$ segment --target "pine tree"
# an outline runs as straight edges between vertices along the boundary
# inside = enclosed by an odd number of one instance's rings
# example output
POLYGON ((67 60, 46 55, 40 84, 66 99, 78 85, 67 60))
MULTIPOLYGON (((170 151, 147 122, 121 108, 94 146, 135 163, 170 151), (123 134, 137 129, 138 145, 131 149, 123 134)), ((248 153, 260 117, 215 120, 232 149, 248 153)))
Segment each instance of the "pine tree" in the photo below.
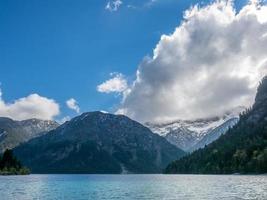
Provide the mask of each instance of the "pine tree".
POLYGON ((29 170, 27 168, 23 167, 22 166, 20 162, 14 157, 12 150, 7 149, 3 154, 2 157, 0 155, 0 174, 5 175, 25 174, 29 174, 29 170))

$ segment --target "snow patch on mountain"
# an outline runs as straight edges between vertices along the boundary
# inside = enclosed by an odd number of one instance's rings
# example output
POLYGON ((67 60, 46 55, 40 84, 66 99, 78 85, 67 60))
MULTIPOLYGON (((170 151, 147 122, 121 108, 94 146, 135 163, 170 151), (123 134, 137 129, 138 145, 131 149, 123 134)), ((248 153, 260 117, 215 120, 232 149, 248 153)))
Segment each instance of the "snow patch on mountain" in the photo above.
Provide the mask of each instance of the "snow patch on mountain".
POLYGON ((224 134, 229 128, 235 125, 238 121, 240 112, 244 111, 244 107, 238 107, 226 113, 222 116, 205 119, 189 120, 177 120, 173 122, 165 123, 157 123, 159 124, 151 123, 144 124, 153 132, 157 134, 166 138, 169 142, 186 151, 196 150, 197 148, 201 148, 206 145, 217 139, 220 135, 224 134), (210 139, 207 135, 211 134, 210 139), (203 137, 206 139, 202 141, 203 137), (203 142, 199 144, 200 140, 203 142))

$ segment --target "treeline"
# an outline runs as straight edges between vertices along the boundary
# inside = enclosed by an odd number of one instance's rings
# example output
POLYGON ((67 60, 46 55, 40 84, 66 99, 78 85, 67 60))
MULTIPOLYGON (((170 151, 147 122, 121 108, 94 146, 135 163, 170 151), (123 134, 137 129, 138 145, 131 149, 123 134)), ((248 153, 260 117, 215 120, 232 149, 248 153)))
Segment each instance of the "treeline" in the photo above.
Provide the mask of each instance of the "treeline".
POLYGON ((14 157, 12 150, 9 150, 7 149, 0 158, 0 175, 25 175, 30 173, 29 169, 25 167, 23 167, 19 161, 14 157))
POLYGON ((217 140, 204 148, 194 152, 191 154, 171 163, 165 170, 166 173, 182 173, 189 174, 187 173, 203 174, 223 174, 242 173, 246 174, 263 173, 267 173, 267 80, 266 77, 259 87, 254 106, 250 109, 246 110, 240 117, 238 124, 231 129, 217 140))

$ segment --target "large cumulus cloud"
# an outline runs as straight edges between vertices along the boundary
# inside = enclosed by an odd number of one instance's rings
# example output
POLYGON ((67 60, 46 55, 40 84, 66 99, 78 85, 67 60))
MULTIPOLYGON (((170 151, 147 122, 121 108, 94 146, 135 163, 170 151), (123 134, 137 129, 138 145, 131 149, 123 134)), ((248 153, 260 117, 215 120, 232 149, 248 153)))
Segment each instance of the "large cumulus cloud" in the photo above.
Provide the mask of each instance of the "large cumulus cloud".
POLYGON ((256 90, 257 85, 260 80, 267 72, 267 6, 259 2, 254 0, 237 12, 234 8, 232 1, 218 1, 204 7, 194 6, 185 12, 183 21, 175 30, 171 35, 163 35, 154 50, 152 57, 146 57, 139 66, 137 71, 136 78, 133 84, 125 94, 120 108, 117 113, 122 113, 140 121, 157 121, 177 119, 190 119, 208 117, 221 114, 229 110, 238 106, 248 106, 252 104, 256 90))

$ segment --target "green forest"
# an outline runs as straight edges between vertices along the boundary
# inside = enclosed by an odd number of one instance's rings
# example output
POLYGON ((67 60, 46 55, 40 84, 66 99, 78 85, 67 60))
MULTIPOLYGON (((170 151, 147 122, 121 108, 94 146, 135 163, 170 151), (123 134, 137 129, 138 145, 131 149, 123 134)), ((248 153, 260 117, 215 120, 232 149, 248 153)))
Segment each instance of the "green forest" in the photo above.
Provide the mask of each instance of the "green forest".
POLYGON ((26 175, 30 173, 29 169, 25 167, 23 167, 19 161, 14 157, 12 150, 9 150, 7 149, 0 158, 0 175, 26 175))

